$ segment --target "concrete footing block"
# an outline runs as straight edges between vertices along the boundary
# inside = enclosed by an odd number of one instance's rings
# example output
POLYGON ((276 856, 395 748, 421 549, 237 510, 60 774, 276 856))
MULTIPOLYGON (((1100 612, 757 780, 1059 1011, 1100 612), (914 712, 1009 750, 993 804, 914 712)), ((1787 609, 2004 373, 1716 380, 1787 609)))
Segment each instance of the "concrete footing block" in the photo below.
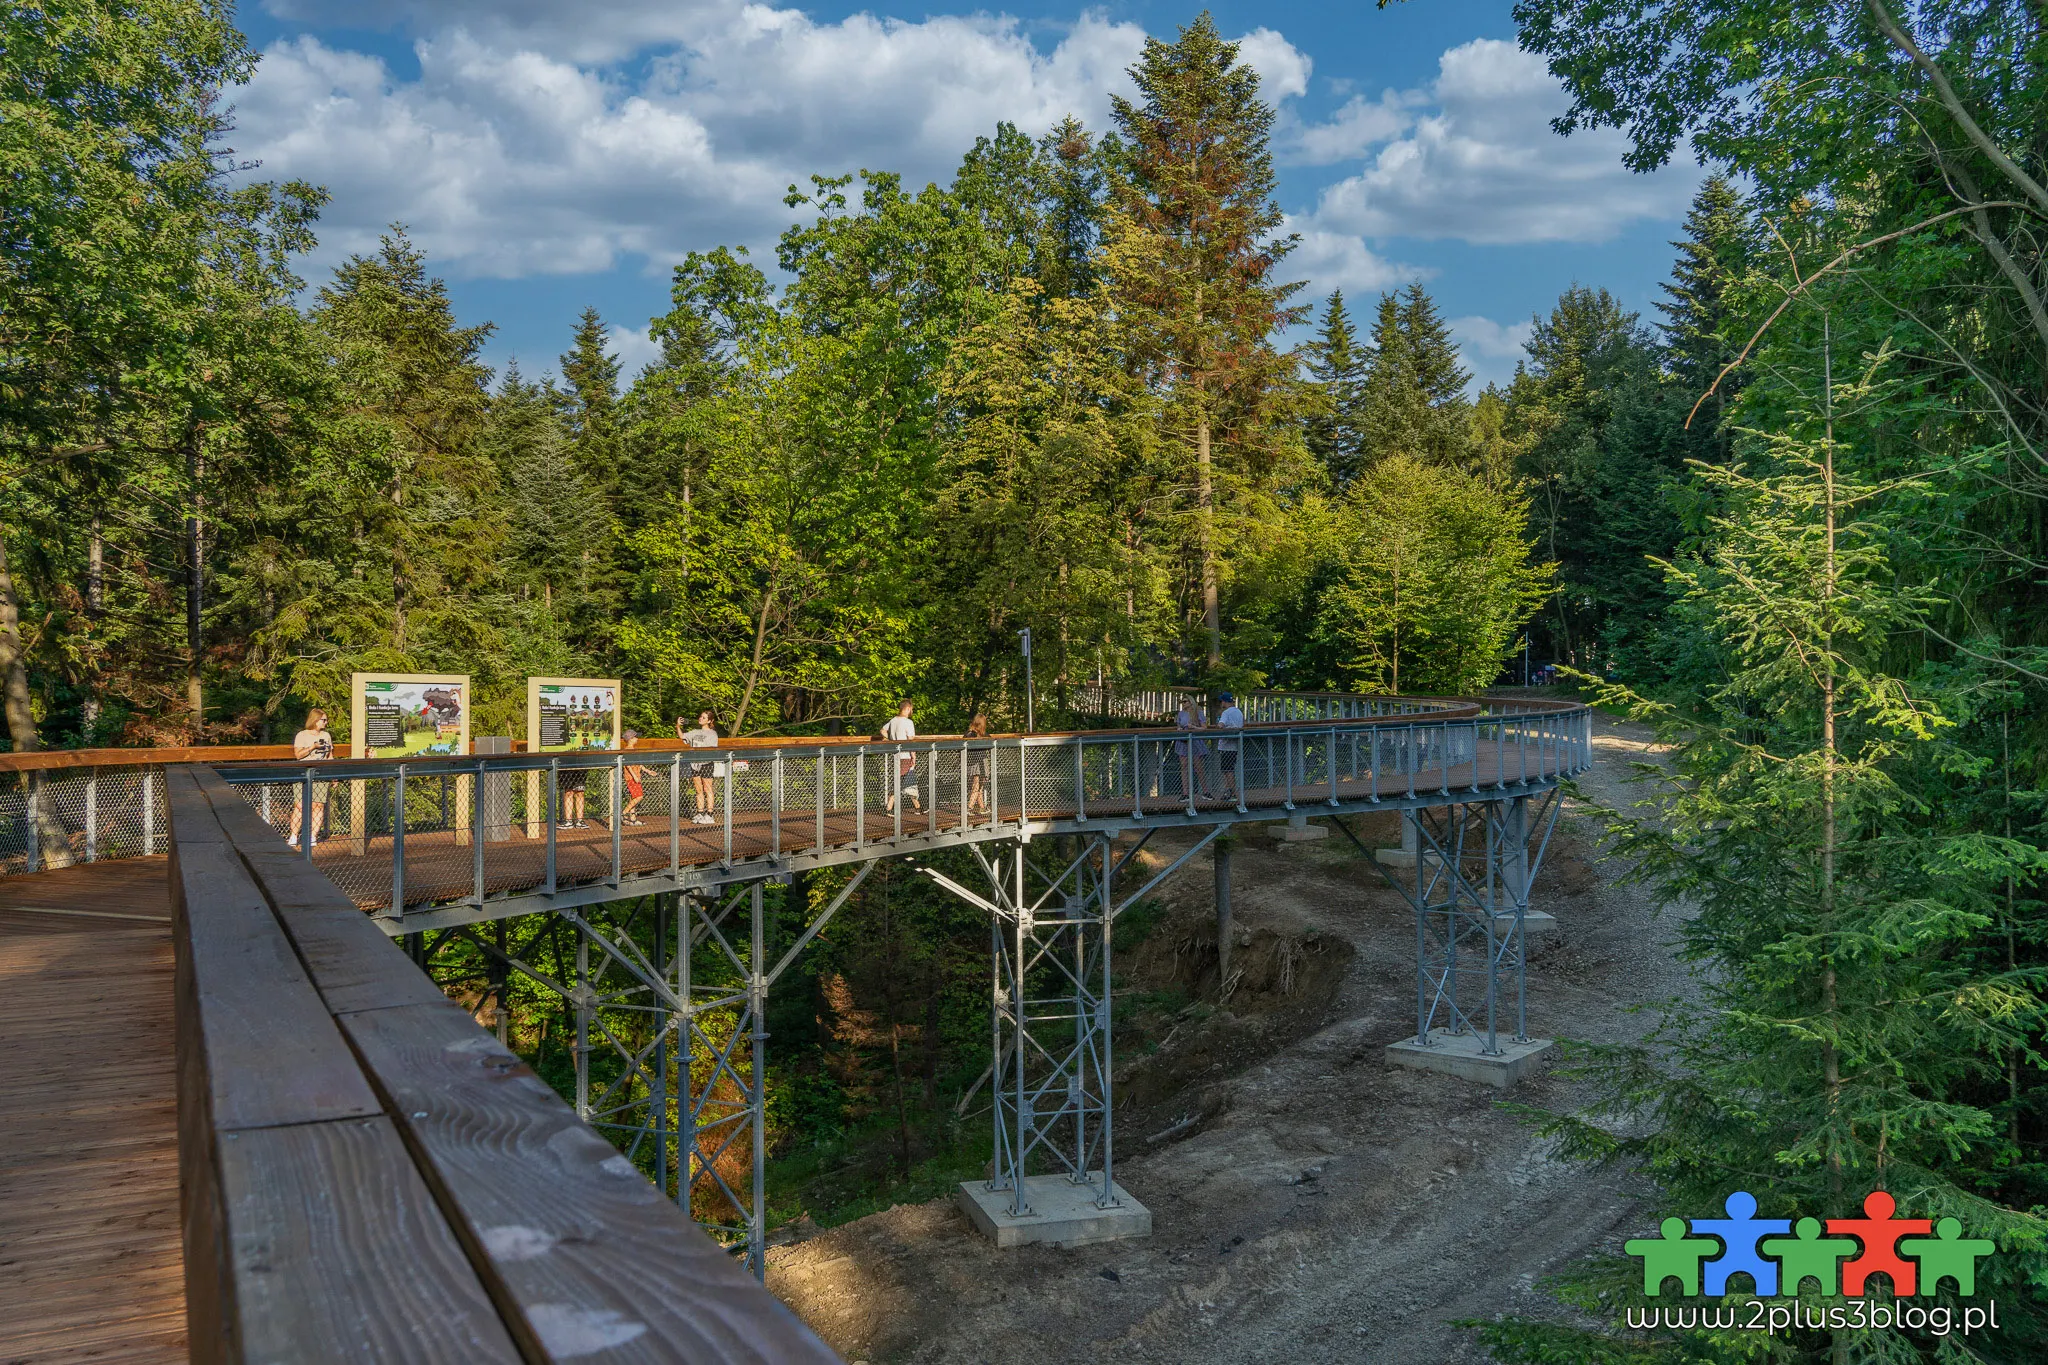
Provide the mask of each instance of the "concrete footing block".
POLYGON ((1560 941, 1560 928, 1555 917, 1546 911, 1528 910, 1523 913, 1523 930, 1525 943, 1531 951, 1560 941))
POLYGON ((1427 1047, 1410 1038, 1388 1045, 1385 1054, 1391 1064, 1441 1072, 1463 1079, 1506 1089, 1540 1070, 1542 1057, 1553 1048, 1552 1039, 1535 1039, 1517 1043, 1504 1033, 1498 1037, 1499 1055, 1484 1055, 1485 1039, 1483 1034, 1456 1035, 1433 1029, 1427 1047))
POLYGON ((1310 824, 1305 815, 1296 813, 1285 824, 1274 824, 1266 827, 1269 835, 1275 839, 1287 842, 1314 841, 1329 838, 1330 832, 1326 825, 1310 824))
POLYGON ((982 1181, 961 1181, 957 1201, 974 1225, 1000 1248, 1042 1243, 1071 1247, 1151 1235, 1152 1214, 1119 1185, 1111 1187, 1116 1203, 1108 1208, 1097 1207, 1103 1177, 1097 1170, 1088 1184, 1075 1184, 1063 1175, 1032 1176, 1024 1179, 1024 1192, 1030 1213, 1020 1216, 1011 1214, 1012 1193, 1007 1190, 993 1191, 982 1181))

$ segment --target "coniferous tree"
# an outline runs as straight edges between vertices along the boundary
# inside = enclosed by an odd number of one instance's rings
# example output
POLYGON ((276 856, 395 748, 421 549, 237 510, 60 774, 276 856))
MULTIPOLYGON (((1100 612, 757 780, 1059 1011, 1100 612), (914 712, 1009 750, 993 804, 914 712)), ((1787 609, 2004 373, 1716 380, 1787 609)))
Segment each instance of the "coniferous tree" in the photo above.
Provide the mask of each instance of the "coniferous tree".
POLYGON ((1420 285, 1411 285, 1405 292, 1382 295, 1374 326, 1362 405, 1366 459, 1374 461, 1399 454, 1438 465, 1464 465, 1471 439, 1469 405, 1463 393, 1471 375, 1460 364, 1456 347, 1435 306, 1420 285))
POLYGON ((315 565, 325 576, 302 582, 268 635, 273 653, 299 657, 300 687, 334 702, 344 697, 349 667, 436 668, 463 662, 470 643, 484 628, 484 597, 497 582, 503 534, 495 471, 475 450, 489 403, 479 353, 491 327, 458 325, 444 283, 428 274, 423 255, 400 229, 385 237, 376 255, 350 257, 317 296, 311 317, 342 391, 345 411, 329 428, 332 480, 305 509, 332 531, 315 565))
POLYGON ((1722 431, 1723 415, 1742 387, 1739 372, 1722 377, 1722 370, 1736 359, 1739 342, 1726 336, 1735 304, 1730 295, 1750 263, 1749 227, 1739 194, 1725 176, 1713 175, 1705 181, 1695 195, 1685 221, 1683 238, 1672 244, 1680 253, 1670 280, 1662 286, 1666 299, 1657 305, 1665 317, 1666 367, 1698 410, 1692 414, 1696 459, 1724 459, 1728 435, 1722 431))
POLYGON ((1048 296, 1074 296, 1087 292, 1097 281, 1096 251, 1100 238, 1108 191, 1104 146, 1078 120, 1068 115, 1040 140, 1040 151, 1047 168, 1046 210, 1048 230, 1055 246, 1052 256, 1038 271, 1039 284, 1048 296))
POLYGON ((480 435, 479 450, 495 467, 507 511, 505 571, 508 587, 539 608, 549 636, 594 658, 602 648, 604 629, 616 615, 612 567, 617 530, 601 495, 589 485, 560 414, 559 399, 546 387, 526 381, 515 365, 509 367, 491 401, 489 416, 480 435))
POLYGON ((1331 292, 1319 333, 1307 347, 1309 375, 1320 388, 1320 402, 1307 419, 1305 435, 1309 449, 1322 463, 1334 488, 1343 488, 1364 469, 1366 457, 1363 411, 1368 358, 1360 347, 1340 290, 1331 292))
POLYGON ((1525 361, 1519 364, 1508 392, 1512 434, 1518 448, 1518 473, 1530 483, 1531 530, 1544 557, 1558 563, 1558 591, 1536 625, 1538 647, 1545 657, 1583 667, 1598 667, 1605 586, 1593 563, 1600 555, 1606 507, 1602 493, 1610 484, 1606 441, 1618 396, 1629 380, 1655 374, 1656 355, 1636 315, 1623 309, 1607 290, 1572 286, 1548 315, 1534 318, 1525 361))
POLYGON ((1223 664, 1223 518, 1232 486, 1259 485, 1286 447, 1279 420, 1289 363, 1274 345, 1275 332, 1301 319, 1304 310, 1288 302, 1299 286, 1279 280, 1276 272, 1297 239, 1274 235, 1285 219, 1274 198, 1275 179, 1269 142, 1275 112, 1258 97, 1258 77, 1205 11, 1169 45, 1150 38, 1131 73, 1140 99, 1112 98, 1123 147, 1107 234, 1106 267, 1133 333, 1135 356, 1151 369, 1169 400, 1167 419, 1186 452, 1193 599, 1206 668, 1213 672, 1223 664))
POLYGON ((566 417, 576 459, 586 480, 610 499, 620 485, 619 400, 620 368, 616 357, 607 350, 608 332, 596 307, 587 307, 579 318, 570 351, 560 357, 561 374, 567 387, 566 417))

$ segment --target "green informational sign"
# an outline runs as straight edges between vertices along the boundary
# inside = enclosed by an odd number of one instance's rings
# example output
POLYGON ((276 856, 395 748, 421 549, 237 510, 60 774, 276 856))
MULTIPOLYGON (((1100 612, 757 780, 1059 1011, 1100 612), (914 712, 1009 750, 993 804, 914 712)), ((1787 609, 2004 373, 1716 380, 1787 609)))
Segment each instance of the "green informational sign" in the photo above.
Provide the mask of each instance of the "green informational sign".
POLYGON ((619 680, 573 679, 529 679, 528 746, 532 753, 598 752, 616 750, 620 745, 619 680))
POLYGON ((385 675, 355 674, 353 692, 351 748, 355 756, 371 758, 454 756, 468 752, 470 681, 466 676, 385 675))

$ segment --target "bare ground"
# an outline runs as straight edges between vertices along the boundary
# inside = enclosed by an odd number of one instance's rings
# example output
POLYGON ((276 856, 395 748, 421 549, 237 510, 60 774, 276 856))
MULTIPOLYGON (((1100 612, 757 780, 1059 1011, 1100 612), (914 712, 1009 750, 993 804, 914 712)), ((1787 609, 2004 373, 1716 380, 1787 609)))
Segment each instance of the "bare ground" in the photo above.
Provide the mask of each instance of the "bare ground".
MULTIPOLYGON (((1536 1282, 1592 1252, 1608 1252, 1655 1221, 1632 1179, 1558 1160, 1492 1089, 1387 1064, 1383 1047, 1414 1032, 1413 920, 1406 906, 1342 837, 1302 846, 1243 839, 1234 862, 1237 961, 1250 965, 1226 1012, 1141 1021, 1136 1035, 1157 1050, 1129 1046, 1119 1116, 1119 1180, 1154 1212, 1150 1239, 1080 1248, 993 1249, 947 1200, 892 1209, 771 1252, 768 1285, 850 1360, 880 1362, 1445 1362, 1484 1360, 1484 1350, 1450 1320, 1554 1312, 1536 1282), (1189 1137, 1148 1146, 1142 1139, 1185 1115, 1201 1118, 1189 1137)), ((1628 1007, 1681 992, 1686 970, 1672 958, 1673 924, 1647 911, 1637 891, 1612 885, 1589 824, 1567 809, 1533 902, 1557 915, 1561 940, 1533 957, 1529 973, 1531 1033, 1603 1042, 1638 1038, 1650 1020, 1628 1007)), ((1171 973, 1214 996, 1211 864, 1200 858, 1167 889, 1176 913, 1123 973, 1155 984, 1171 973)), ((1630 765, 1652 756, 1643 728, 1598 718, 1595 769, 1581 784, 1594 801, 1625 805, 1630 765)), ((1568 1110, 1579 1097, 1573 1084, 1547 1074, 1514 1092, 1515 1101, 1568 1110)), ((1394 843, 1391 819, 1367 827, 1367 843, 1394 843)))

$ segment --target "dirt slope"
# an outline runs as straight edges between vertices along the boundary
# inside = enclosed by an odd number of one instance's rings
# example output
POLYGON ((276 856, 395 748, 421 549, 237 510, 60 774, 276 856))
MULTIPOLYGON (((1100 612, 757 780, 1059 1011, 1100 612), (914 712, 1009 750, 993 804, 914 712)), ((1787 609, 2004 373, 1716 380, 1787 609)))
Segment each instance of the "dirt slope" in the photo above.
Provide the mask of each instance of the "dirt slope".
MULTIPOLYGON (((1497 1108, 1497 1091, 1385 1064, 1382 1048, 1413 1031, 1413 923, 1405 905, 1341 839, 1279 848, 1248 838, 1235 857, 1239 943, 1337 935, 1354 949, 1334 984, 1303 973, 1320 1015, 1271 1034, 1264 1058, 1242 1067, 1242 1050, 1223 1046, 1201 1074, 1178 1073, 1158 1102, 1119 1120, 1119 1179, 1153 1210, 1156 1233, 1146 1240, 1085 1248, 995 1251, 946 1202, 898 1207, 772 1253, 769 1285, 851 1360, 879 1362, 1446 1362, 1484 1359, 1471 1337, 1446 1321, 1542 1308, 1535 1281, 1593 1250, 1608 1250, 1655 1221, 1632 1183, 1555 1160, 1525 1125, 1497 1108), (1211 1115, 1188 1138, 1149 1147, 1142 1138, 1181 1112, 1211 1115)), ((1529 975, 1533 1034, 1614 1041, 1638 1036, 1649 1020, 1625 1007, 1683 991, 1685 973, 1671 958, 1672 926, 1606 879, 1590 830, 1567 814, 1537 887, 1536 905, 1557 915, 1563 941, 1536 956, 1529 975)), ((1640 727, 1596 722, 1597 768, 1584 785, 1594 800, 1625 804, 1628 767, 1652 754, 1640 727)), ((1198 859, 1169 891, 1188 924, 1207 912, 1211 867, 1198 859)), ((1514 1096, 1544 1107, 1571 1107, 1572 1088, 1546 1075, 1514 1096)))

